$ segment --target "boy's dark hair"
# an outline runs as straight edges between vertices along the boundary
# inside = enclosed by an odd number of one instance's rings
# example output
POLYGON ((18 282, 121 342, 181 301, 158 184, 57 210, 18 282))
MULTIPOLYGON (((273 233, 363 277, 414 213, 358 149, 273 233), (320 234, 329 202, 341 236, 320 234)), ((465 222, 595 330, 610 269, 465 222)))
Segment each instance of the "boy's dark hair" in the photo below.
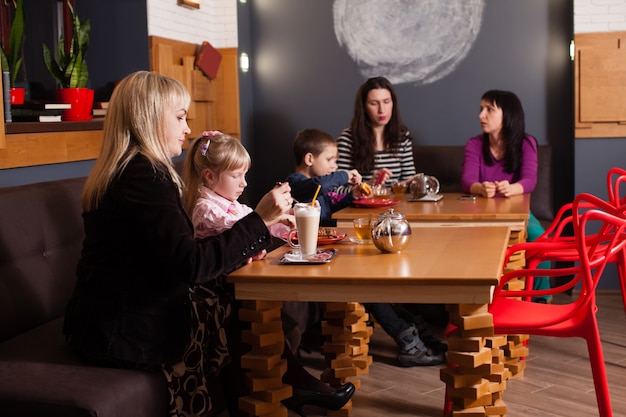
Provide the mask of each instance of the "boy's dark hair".
POLYGON ((302 163, 303 159, 307 153, 311 153, 313 156, 317 156, 322 153, 327 146, 332 145, 336 146, 335 139, 328 133, 322 130, 313 128, 309 128, 298 132, 294 140, 293 149, 296 166, 298 166, 302 163))

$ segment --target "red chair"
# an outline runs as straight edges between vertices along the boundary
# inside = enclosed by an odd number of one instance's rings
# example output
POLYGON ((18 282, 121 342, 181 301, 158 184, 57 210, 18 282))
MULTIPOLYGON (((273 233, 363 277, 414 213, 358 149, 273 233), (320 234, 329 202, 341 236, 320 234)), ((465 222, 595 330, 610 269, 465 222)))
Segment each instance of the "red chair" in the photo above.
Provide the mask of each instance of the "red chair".
MULTIPOLYGON (((583 194, 574 199, 573 208, 574 242, 578 256, 574 266, 561 268, 545 269, 528 269, 512 271, 504 274, 494 296, 494 300, 489 309, 493 316, 495 334, 526 334, 559 337, 580 337, 585 339, 587 343, 599 411, 602 417, 612 416, 611 406, 603 354, 596 317, 595 289, 608 261, 615 258, 616 254, 622 252, 626 244, 624 237, 626 222, 622 212, 595 197, 583 194), (504 287, 509 280, 529 275, 554 276, 574 276, 572 280, 563 285, 547 290, 508 291, 504 287), (533 297, 548 292, 555 295, 577 285, 580 287, 579 295, 566 304, 540 304, 519 300, 519 295, 533 297), (597 208, 590 209, 588 204, 595 204, 597 208)), ((565 259, 572 261, 570 243, 544 243, 536 243, 533 256, 541 260, 562 261, 559 251, 563 251, 565 259)))
MULTIPOLYGON (((567 216, 567 220, 574 228, 573 239, 522 243, 509 248, 509 254, 523 248, 532 260, 528 268, 508 272, 503 275, 494 293, 494 298, 488 309, 493 316, 494 334, 523 334, 559 337, 582 337, 587 343, 600 417, 611 417, 612 412, 603 354, 596 317, 595 289, 607 263, 626 247, 624 236, 626 224, 623 207, 617 208, 610 204, 590 194, 581 194, 573 201, 571 216, 567 216), (522 290, 506 290, 506 283, 514 279, 536 276, 569 276, 574 278, 563 284, 546 290, 534 290, 529 286, 522 290), (532 297, 559 294, 576 286, 580 288, 578 295, 565 304, 542 304, 526 301, 532 297), (574 266, 546 269, 532 268, 542 261, 564 261, 570 262, 574 266)), ((452 409, 452 404, 446 394, 445 415, 452 409)))
MULTIPOLYGON (((542 235, 535 242, 574 242, 574 236, 570 235, 571 230, 565 230, 571 226, 572 218, 572 211, 573 203, 568 203, 561 207, 557 213, 554 220, 542 235)), ((608 196, 608 202, 616 208, 623 206, 626 202, 626 198, 622 199, 620 196, 620 188, 626 184, 626 170, 616 167, 610 169, 606 177, 608 196)), ((622 292, 624 308, 626 314, 626 249, 616 253, 614 258, 609 262, 615 262, 618 270, 618 275, 622 292)), ((583 197, 579 202, 578 206, 578 210, 584 210, 595 207, 594 203, 586 202, 583 197)), ((529 267, 537 266, 538 262, 532 258, 532 253, 526 253, 526 260, 529 267)), ((571 257, 574 259, 578 256, 574 250, 571 257)), ((532 277, 526 285, 532 287, 532 277)))

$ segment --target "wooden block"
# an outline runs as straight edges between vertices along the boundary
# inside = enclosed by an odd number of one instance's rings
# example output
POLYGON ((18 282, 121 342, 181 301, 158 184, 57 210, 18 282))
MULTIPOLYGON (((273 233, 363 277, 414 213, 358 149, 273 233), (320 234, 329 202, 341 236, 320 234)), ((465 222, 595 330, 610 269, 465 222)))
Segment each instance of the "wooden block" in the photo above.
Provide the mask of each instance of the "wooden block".
POLYGON ((198 70, 194 70, 191 74, 192 78, 191 91, 194 101, 207 102, 214 102, 216 99, 217 88, 216 87, 216 83, 205 76, 202 72, 198 70))
POLYGON ((351 347, 351 349, 349 353, 353 356, 366 355, 369 353, 369 345, 365 345, 363 346, 355 346, 351 347))
POLYGON ((495 401, 493 405, 485 406, 485 412, 487 416, 491 416, 506 415, 507 413, 507 407, 504 401, 500 399, 499 399, 495 401))
POLYGON ((504 366, 510 371, 512 375, 510 376, 513 378, 517 377, 525 368, 526 367, 526 363, 525 361, 513 360, 509 360, 511 361, 506 361, 504 362, 504 366))
POLYGON ((261 370, 268 371, 276 366, 280 364, 281 359, 280 355, 267 356, 265 355, 259 355, 251 353, 246 353, 241 358, 241 367, 245 369, 261 370))
POLYGON ((508 356, 512 358, 520 358, 525 357, 529 355, 529 349, 526 347, 522 345, 523 346, 518 346, 512 349, 506 349, 504 353, 508 356))
POLYGON ((470 315, 450 315, 450 322, 465 331, 470 330, 481 329, 489 327, 493 327, 493 318, 491 313, 486 312, 470 315))
POLYGON ((334 377, 337 378, 345 378, 352 377, 357 375, 357 368, 355 367, 346 367, 344 368, 333 368, 334 377))
POLYGON ((490 387, 490 382, 486 379, 481 379, 478 383, 473 385, 463 386, 457 388, 453 388, 448 385, 448 392, 449 396, 454 397, 462 397, 468 399, 472 399, 476 400, 490 393, 489 389, 490 387))
POLYGON ((242 303, 243 308, 253 310, 267 310, 279 308, 282 308, 282 301, 257 300, 244 300, 240 303, 242 303))
POLYGON ((493 348, 500 347, 506 345, 507 341, 507 336, 502 335, 500 336, 496 336, 485 338, 485 343, 487 347, 493 348))
POLYGON ((467 330, 463 329, 458 329, 458 336, 466 338, 477 337, 490 337, 494 336, 494 327, 488 327, 484 328, 467 330))
POLYGON ((327 321, 322 321, 321 328, 322 326, 322 335, 329 336, 342 335, 346 335, 353 336, 351 335, 354 334, 344 327, 330 325, 327 321))
POLYGON ((470 315, 488 312, 488 304, 465 304, 459 305, 455 304, 453 305, 447 305, 446 308, 450 313, 450 315, 456 314, 457 315, 470 315))
POLYGON ((452 412, 452 416, 455 417, 485 417, 486 415, 485 411, 485 407, 474 407, 470 408, 456 411, 454 409, 452 412))
POLYGON ((240 397, 238 402, 240 410, 251 415, 257 416, 261 415, 266 414, 280 410, 282 404, 280 402, 272 403, 267 402, 254 398, 250 396, 240 397))
POLYGON ((263 347, 271 345, 280 343, 284 343, 284 335, 282 331, 273 333, 264 333, 256 334, 246 330, 242 332, 242 341, 253 346, 258 347, 263 347))
POLYGON ((462 338, 455 335, 447 338, 448 350, 453 351, 462 351, 477 352, 481 350, 485 345, 485 338, 481 337, 462 338))
POLYGON ((441 368, 440 371, 440 380, 448 386, 452 388, 459 388, 461 387, 479 384, 483 379, 482 375, 472 374, 461 374, 458 368, 441 368))
POLYGON ((352 358, 353 365, 360 369, 368 369, 368 367, 372 365, 373 361, 373 360, 372 356, 366 355, 360 355, 352 358))
POLYGON ((478 352, 468 352, 448 351, 447 355, 449 364, 457 364, 461 366, 471 368, 475 368, 480 365, 487 364, 491 362, 491 349, 487 348, 483 348, 478 352))
POLYGON ((492 355, 491 353, 492 359, 492 363, 499 363, 503 361, 505 357, 505 353, 502 349, 498 348, 493 348, 491 349, 492 355))
POLYGON ((265 346, 257 346, 253 347, 254 352, 257 354, 269 356, 278 355, 282 355, 284 348, 284 341, 278 343, 265 346))
POLYGON ((243 308, 239 310, 239 318, 241 321, 261 323, 266 323, 270 322, 274 320, 280 319, 281 310, 279 309, 259 310, 255 310, 243 308))
POLYGON ((366 331, 367 327, 368 327, 366 322, 359 322, 348 326, 346 326, 352 333, 357 332, 366 331))
POLYGON ((292 386, 290 385, 281 384, 281 386, 273 387, 266 390, 262 390, 258 392, 254 392, 251 396, 262 401, 273 403, 279 403, 283 400, 289 398, 293 395, 292 392, 292 386))
POLYGON ((250 331, 255 334, 264 333, 283 332, 282 324, 282 320, 275 320, 265 323, 260 323, 252 322, 250 331))
MULTIPOLYGON (((463 374, 474 375, 487 375, 491 373, 493 368, 493 363, 486 363, 479 366, 474 367, 462 366, 458 366, 459 371, 463 374)), ((449 359, 447 363, 450 363, 449 359)))
POLYGON ((268 370, 250 370, 247 375, 253 378, 282 378, 286 372, 287 368, 287 359, 281 359, 281 361, 275 366, 268 370))
POLYGON ((521 344, 526 341, 530 338, 528 334, 518 334, 514 335, 507 335, 507 340, 511 342, 515 345, 517 345, 521 344))
POLYGON ((489 385, 489 392, 492 393, 501 392, 505 391, 506 387, 506 381, 501 381, 503 382, 490 382, 489 385))
POLYGON ((362 346, 367 345, 369 340, 368 338, 358 337, 352 337, 349 343, 350 345, 357 346, 362 346))
POLYGON ((466 409, 476 407, 484 406, 492 404, 492 398, 491 394, 487 394, 477 399, 465 398, 459 397, 455 397, 449 396, 452 403, 463 409, 466 409))
POLYGON ((323 344, 322 348, 322 352, 323 354, 330 353, 345 354, 349 354, 350 352, 350 346, 344 343, 331 343, 327 342, 323 344))
POLYGON ((259 377, 255 377, 248 373, 245 376, 246 384, 251 392, 255 392, 273 389, 283 387, 282 378, 280 377, 271 377, 265 378, 259 377))
POLYGON ((349 367, 353 366, 353 358, 350 356, 343 356, 332 360, 330 364, 331 368, 336 368, 349 367))

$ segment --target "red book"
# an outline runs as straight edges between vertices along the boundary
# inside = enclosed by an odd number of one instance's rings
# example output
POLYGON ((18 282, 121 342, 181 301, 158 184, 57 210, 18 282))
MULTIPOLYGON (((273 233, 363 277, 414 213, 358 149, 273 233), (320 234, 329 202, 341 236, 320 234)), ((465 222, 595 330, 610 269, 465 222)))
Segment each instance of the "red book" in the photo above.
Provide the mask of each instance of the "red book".
POLYGON ((208 41, 204 41, 201 46, 199 51, 196 57, 195 64, 204 74, 212 80, 215 79, 219 66, 221 62, 222 56, 219 51, 212 46, 208 41))

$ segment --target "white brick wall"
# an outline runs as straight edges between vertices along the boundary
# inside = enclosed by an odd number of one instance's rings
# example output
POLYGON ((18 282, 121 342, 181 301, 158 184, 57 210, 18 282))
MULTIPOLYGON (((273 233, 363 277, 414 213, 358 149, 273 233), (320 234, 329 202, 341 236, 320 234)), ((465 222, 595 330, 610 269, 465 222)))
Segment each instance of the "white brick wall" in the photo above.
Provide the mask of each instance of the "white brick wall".
POLYGON ((574 32, 578 33, 601 32, 626 31, 626 0, 574 0, 574 32))
POLYGON ((214 47, 219 48, 237 47, 237 0, 200 0, 200 9, 193 9, 179 6, 176 0, 146 0, 148 16, 148 35, 152 35, 180 41, 199 44, 206 40, 214 47))
MULTIPOLYGON (((176 5, 178 0, 146 0, 148 12, 148 34, 193 43, 200 43, 205 40, 209 41, 216 48, 237 47, 237 0, 201 0, 200 9, 190 9, 176 5)), ((574 0, 574 33, 626 31, 626 0, 574 0)))

